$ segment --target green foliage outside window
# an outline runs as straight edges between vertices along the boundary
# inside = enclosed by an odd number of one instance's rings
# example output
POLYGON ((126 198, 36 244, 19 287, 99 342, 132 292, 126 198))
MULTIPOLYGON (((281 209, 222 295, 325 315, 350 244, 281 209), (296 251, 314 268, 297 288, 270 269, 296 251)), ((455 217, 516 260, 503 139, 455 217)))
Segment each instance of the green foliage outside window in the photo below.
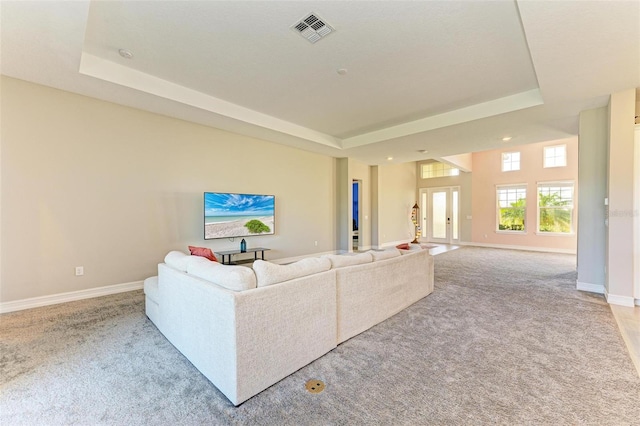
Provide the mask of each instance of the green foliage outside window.
POLYGON ((539 195, 539 232, 567 233, 571 233, 572 204, 572 200, 562 200, 558 193, 551 193, 546 195, 541 192, 539 195))
POLYGON ((524 231, 525 227, 525 204, 526 202, 524 198, 519 198, 517 201, 510 203, 510 207, 500 208, 500 220, 498 228, 499 230, 518 231, 524 231))

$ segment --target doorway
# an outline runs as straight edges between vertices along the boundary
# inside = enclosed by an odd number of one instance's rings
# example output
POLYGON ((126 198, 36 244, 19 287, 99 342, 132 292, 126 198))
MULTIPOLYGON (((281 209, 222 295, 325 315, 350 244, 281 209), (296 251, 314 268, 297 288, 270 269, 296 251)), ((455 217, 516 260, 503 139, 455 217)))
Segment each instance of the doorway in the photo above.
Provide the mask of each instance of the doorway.
POLYGON ((353 180, 352 183, 352 250, 357 251, 362 242, 360 230, 362 221, 361 220, 361 213, 362 199, 361 188, 362 182, 359 180, 353 180))
POLYGON ((425 231, 424 235, 428 242, 450 244, 458 243, 460 239, 459 233, 459 222, 460 186, 452 187, 426 188, 420 189, 420 208, 423 213, 421 227, 425 231))

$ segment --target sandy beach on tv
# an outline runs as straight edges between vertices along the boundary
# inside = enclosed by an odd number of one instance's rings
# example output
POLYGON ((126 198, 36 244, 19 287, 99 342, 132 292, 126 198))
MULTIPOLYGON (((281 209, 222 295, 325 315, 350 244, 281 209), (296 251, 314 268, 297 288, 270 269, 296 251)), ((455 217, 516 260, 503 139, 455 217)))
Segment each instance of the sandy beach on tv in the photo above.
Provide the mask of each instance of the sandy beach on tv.
POLYGON ((262 217, 243 217, 236 220, 230 220, 222 222, 208 223, 205 224, 205 239, 228 238, 268 234, 274 234, 274 216, 264 216, 262 217), (252 233, 244 226, 248 221, 256 219, 260 221, 269 227, 270 231, 261 233, 252 233))

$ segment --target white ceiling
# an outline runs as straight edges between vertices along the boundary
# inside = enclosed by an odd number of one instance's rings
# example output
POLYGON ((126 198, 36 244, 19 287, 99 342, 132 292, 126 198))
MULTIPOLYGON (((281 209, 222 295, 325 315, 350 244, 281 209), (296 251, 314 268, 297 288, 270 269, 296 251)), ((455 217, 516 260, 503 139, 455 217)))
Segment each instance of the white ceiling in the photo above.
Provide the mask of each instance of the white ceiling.
POLYGON ((503 144, 502 136, 512 136, 511 145, 566 138, 577 134, 579 111, 606 105, 609 93, 640 86, 640 1, 188 1, 1 1, 0 6, 2 30, 0 67, 3 75, 338 157, 351 157, 369 164, 411 161, 494 148, 503 144), (336 30, 313 45, 290 27, 312 11, 336 30), (133 59, 126 59, 117 54, 120 48, 131 50, 133 59), (337 69, 347 69, 346 75, 337 74, 337 69))

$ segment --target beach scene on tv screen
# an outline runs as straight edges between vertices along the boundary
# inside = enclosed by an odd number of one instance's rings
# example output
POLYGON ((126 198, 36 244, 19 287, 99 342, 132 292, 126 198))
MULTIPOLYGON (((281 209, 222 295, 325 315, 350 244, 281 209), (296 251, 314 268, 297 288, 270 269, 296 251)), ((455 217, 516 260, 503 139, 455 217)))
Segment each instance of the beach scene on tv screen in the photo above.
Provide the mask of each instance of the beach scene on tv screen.
POLYGON ((271 195, 257 195, 222 193, 204 193, 204 225, 205 239, 226 238, 270 234, 274 234, 274 219, 275 197, 271 195))

